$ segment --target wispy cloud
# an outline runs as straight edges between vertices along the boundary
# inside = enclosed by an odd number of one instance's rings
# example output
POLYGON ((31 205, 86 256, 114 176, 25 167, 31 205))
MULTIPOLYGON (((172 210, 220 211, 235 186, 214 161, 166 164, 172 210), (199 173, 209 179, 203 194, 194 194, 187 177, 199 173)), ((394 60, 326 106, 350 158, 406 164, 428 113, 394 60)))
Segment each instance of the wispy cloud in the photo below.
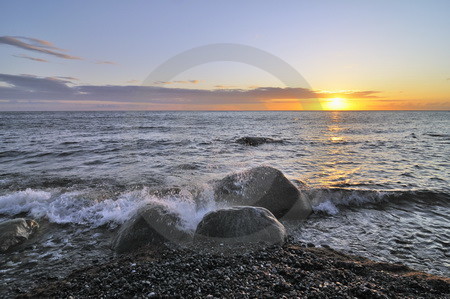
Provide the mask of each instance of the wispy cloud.
MULTIPOLYGON (((143 103, 159 105, 188 105, 208 107, 217 107, 225 105, 263 105, 276 102, 291 102, 297 100, 303 103, 310 103, 318 98, 331 97, 331 93, 318 92, 303 88, 260 87, 252 89, 215 89, 211 90, 180 88, 170 88, 162 86, 142 86, 130 85, 126 86, 110 85, 72 85, 75 78, 67 77, 39 77, 27 75, 16 75, 0 74, 0 81, 7 86, 0 86, 0 100, 18 101, 22 100, 47 101, 86 102, 91 101, 127 103, 143 103)), ((374 91, 363 91, 353 92, 349 91, 345 93, 349 97, 374 98, 374 91)))
POLYGON ((201 82, 200 80, 185 80, 183 81, 158 81, 154 82, 154 84, 159 85, 179 84, 197 84, 201 82))
POLYGON ((80 79, 74 77, 64 76, 57 76, 54 78, 66 79, 64 80, 75 81, 79 81, 80 79))
POLYGON ((214 88, 221 89, 225 89, 236 88, 236 86, 228 85, 215 85, 214 88))
POLYGON ((112 61, 96 61, 95 64, 104 64, 115 65, 118 64, 112 61))
POLYGON ((18 58, 30 59, 29 60, 41 62, 48 62, 47 60, 39 58, 29 56, 24 54, 19 54, 21 55, 11 55, 18 58))
POLYGON ((61 49, 56 47, 50 42, 43 40, 33 38, 17 36, 0 36, 0 44, 4 44, 9 45, 23 49, 37 52, 55 56, 60 58, 67 59, 78 60, 82 60, 82 58, 70 55, 63 53, 68 51, 67 50, 61 49))
POLYGON ((21 77, 26 79, 25 80, 29 78, 33 78, 43 80, 57 81, 63 83, 69 83, 73 84, 72 80, 73 81, 79 81, 79 79, 74 77, 63 76, 59 76, 41 77, 35 75, 29 74, 20 74, 19 76, 9 75, 0 74, 0 83, 2 80, 2 75, 4 75, 4 82, 10 82, 18 79, 19 85, 21 80, 17 78, 21 77))
POLYGON ((338 97, 349 98, 380 98, 379 93, 379 91, 350 91, 347 90, 343 91, 337 91, 339 92, 331 91, 316 91, 317 97, 322 98, 334 98, 338 97))
POLYGON ((126 81, 127 84, 138 84, 142 82, 143 81, 133 79, 133 80, 126 81))

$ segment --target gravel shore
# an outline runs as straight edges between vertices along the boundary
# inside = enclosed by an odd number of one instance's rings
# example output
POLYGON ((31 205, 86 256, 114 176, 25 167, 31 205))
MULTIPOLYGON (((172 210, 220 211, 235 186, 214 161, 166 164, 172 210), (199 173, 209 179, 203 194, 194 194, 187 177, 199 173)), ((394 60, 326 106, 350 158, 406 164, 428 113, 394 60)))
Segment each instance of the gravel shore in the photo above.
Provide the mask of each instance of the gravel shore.
POLYGON ((346 255, 329 248, 320 248, 308 247, 304 244, 289 241, 282 245, 274 245, 263 248, 254 248, 247 245, 213 248, 198 247, 180 248, 145 248, 133 254, 117 256, 106 263, 75 271, 63 280, 44 282, 30 292, 18 297, 69 297, 77 298, 94 297, 135 297, 139 298, 154 297, 181 297, 185 298, 200 297, 206 298, 223 297, 247 298, 251 297, 328 298, 450 298, 450 279, 417 272, 401 264, 380 263, 359 257, 346 255))

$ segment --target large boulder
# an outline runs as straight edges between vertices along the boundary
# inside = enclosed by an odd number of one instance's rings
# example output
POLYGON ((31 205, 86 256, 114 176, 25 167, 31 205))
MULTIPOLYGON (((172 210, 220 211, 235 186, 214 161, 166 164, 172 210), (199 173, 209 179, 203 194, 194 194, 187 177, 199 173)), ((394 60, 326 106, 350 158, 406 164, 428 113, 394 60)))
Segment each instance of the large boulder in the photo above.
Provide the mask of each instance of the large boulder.
POLYGON ((194 243, 208 243, 217 244, 224 243, 228 244, 245 243, 268 243, 272 244, 285 242, 286 234, 285 227, 279 222, 269 210, 259 207, 243 207, 235 207, 217 210, 206 214, 198 225, 194 237, 194 243))
POLYGON ((38 223, 34 220, 21 218, 9 220, 0 223, 0 252, 5 252, 10 250, 22 244, 32 236, 36 232, 39 227, 38 223))
POLYGON ((182 229, 182 220, 179 215, 169 210, 166 206, 154 204, 149 204, 139 209, 135 215, 121 226, 117 234, 112 241, 112 248, 118 253, 131 252, 143 246, 151 244, 157 246, 161 245, 167 242, 177 244, 192 241, 192 236, 187 232, 182 229))
POLYGON ((282 140, 278 140, 266 137, 243 137, 237 139, 236 142, 237 143, 250 146, 258 146, 267 143, 280 143, 284 142, 282 140))
POLYGON ((232 206, 252 206, 263 207, 269 210, 279 219, 305 219, 311 214, 312 210, 311 205, 307 197, 303 194, 284 176, 282 172, 274 168, 266 166, 261 166, 243 172, 230 175, 217 182, 215 188, 215 196, 218 202, 223 202, 232 206))

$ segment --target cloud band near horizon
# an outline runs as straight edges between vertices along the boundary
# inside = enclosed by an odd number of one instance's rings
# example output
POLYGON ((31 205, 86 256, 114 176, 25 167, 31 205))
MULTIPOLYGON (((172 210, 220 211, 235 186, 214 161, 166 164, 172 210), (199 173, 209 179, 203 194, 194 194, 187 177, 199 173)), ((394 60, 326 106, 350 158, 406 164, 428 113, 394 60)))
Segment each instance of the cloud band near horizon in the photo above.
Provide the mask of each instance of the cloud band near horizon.
MULTIPOLYGON (((5 86, 0 86, 0 100, 11 102, 24 100, 35 101, 77 101, 81 102, 90 101, 110 101, 126 103, 171 104, 187 104, 207 106, 212 107, 227 104, 264 104, 273 100, 290 100, 309 101, 322 98, 330 98, 343 95, 343 93, 327 93, 300 88, 259 87, 251 89, 217 89, 207 90, 201 89, 171 88, 159 86, 117 85, 80 85, 68 86, 74 84, 68 77, 39 77, 28 75, 18 75, 0 74, 0 81, 5 86)), ((345 91, 345 98, 378 98, 377 91, 345 91)))

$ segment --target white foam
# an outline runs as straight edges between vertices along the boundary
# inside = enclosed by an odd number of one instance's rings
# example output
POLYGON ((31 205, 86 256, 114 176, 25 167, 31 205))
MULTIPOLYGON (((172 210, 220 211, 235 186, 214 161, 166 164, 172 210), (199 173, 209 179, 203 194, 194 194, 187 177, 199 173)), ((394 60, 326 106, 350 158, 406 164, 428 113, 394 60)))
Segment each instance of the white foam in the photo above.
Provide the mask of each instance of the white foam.
POLYGON ((191 193, 185 190, 175 195, 169 195, 162 197, 158 197, 150 193, 147 187, 136 191, 124 192, 114 199, 96 200, 89 199, 83 192, 71 192, 61 193, 56 190, 52 192, 48 191, 28 189, 0 196, 0 214, 12 216, 22 213, 27 213, 29 217, 40 219, 44 218, 51 222, 62 224, 70 223, 86 225, 94 227, 105 225, 116 226, 126 221, 141 207, 149 203, 155 203, 166 206, 169 210, 179 215, 182 220, 182 229, 193 231, 206 213, 217 208, 210 191, 206 190, 200 194, 202 204, 198 206, 191 193))
POLYGON ((72 223, 99 226, 109 223, 114 223, 119 224, 125 221, 138 208, 142 198, 135 192, 131 192, 123 194, 116 199, 108 199, 101 201, 90 200, 83 196, 83 192, 70 192, 64 193, 44 191, 40 190, 27 189, 24 191, 20 191, 8 194, 0 197, 0 214, 11 215, 15 215, 21 213, 27 213, 30 217, 38 219, 45 218, 54 223, 72 223))
POLYGON ((176 214, 180 217, 182 223, 180 228, 184 230, 193 232, 205 214, 218 208, 211 191, 209 187, 203 186, 202 192, 194 199, 194 196, 186 190, 182 190, 178 195, 170 195, 158 198, 159 197, 147 197, 143 202, 143 204, 154 203, 165 206, 172 212, 176 214))
MULTIPOLYGON (((0 197, 0 214, 15 215, 21 213, 27 212, 31 214, 38 214, 38 207, 43 204, 48 202, 51 197, 51 193, 49 192, 37 190, 27 189, 24 191, 20 191, 1 196, 0 197)), ((38 215, 35 216, 39 217, 38 215)))
POLYGON ((321 203, 313 207, 313 210, 316 212, 324 212, 330 215, 335 215, 339 213, 339 209, 329 200, 326 201, 321 203))

